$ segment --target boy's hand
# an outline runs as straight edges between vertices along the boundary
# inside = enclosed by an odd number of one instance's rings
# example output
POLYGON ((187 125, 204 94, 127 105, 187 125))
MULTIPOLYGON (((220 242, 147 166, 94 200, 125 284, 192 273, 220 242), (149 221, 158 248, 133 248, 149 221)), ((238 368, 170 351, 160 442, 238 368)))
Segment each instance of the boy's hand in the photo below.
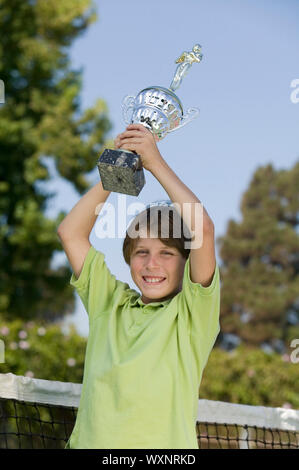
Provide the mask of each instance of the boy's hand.
POLYGON ((152 171, 156 163, 161 161, 163 159, 157 147, 155 138, 153 134, 146 128, 140 124, 132 124, 126 127, 126 131, 122 133, 117 136, 114 142, 116 149, 120 148, 131 151, 135 151, 141 158, 143 167, 149 171, 152 171))

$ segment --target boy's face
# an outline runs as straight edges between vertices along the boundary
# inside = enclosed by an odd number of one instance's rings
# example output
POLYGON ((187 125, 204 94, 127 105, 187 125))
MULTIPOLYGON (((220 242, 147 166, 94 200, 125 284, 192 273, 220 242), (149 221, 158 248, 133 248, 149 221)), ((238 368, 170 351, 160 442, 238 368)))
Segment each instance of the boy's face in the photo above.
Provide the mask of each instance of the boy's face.
POLYGON ((138 239, 135 247, 131 255, 130 262, 130 267, 132 279, 142 292, 141 300, 146 304, 152 302, 165 300, 174 296, 181 291, 185 264, 186 260, 176 248, 166 246, 162 241, 157 238, 149 238, 143 237, 138 239), (151 280, 155 281, 155 278, 165 278, 158 282, 150 282, 151 280))

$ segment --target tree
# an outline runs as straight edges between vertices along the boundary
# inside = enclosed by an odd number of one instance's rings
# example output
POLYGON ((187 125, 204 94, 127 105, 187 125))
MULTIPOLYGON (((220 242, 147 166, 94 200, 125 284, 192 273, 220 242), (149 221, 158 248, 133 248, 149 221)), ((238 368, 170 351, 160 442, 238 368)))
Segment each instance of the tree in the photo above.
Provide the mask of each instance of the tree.
POLYGON ((69 50, 73 41, 81 35, 97 17, 90 0, 64 0, 60 2, 53 0, 2 0, 0 14, 1 41, 0 54, 0 76, 5 85, 5 104, 0 105, 0 241, 1 245, 0 262, 2 268, 0 274, 0 317, 10 319, 19 317, 24 319, 41 318, 52 321, 74 310, 74 294, 69 284, 71 270, 65 266, 55 270, 51 266, 53 252, 63 250, 55 230, 65 214, 59 214, 56 219, 47 219, 43 213, 51 196, 41 189, 40 183, 49 180, 50 176, 44 157, 52 158, 59 174, 74 185, 78 192, 82 193, 90 187, 86 175, 94 169, 98 155, 102 151, 106 132, 111 128, 105 104, 100 98, 94 106, 83 113, 80 108, 80 92, 82 84, 82 71, 72 70, 69 58, 69 50))
POLYGON ((298 234, 299 216, 299 161, 289 170, 275 170, 270 164, 257 169, 248 189, 243 196, 241 204, 242 221, 238 222, 233 220, 229 221, 226 235, 217 240, 220 247, 220 255, 223 262, 222 268, 221 319, 222 333, 234 334, 250 346, 267 345, 278 352, 284 352, 293 338, 299 338, 299 238, 298 234))

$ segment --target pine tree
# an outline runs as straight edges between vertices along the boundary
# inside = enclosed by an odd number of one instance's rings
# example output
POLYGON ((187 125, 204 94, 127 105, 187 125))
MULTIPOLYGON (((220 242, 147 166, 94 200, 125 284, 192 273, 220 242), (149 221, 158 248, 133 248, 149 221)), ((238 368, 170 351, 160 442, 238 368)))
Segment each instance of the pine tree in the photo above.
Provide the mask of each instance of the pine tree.
POLYGON ((0 105, 0 241, 1 245, 0 260, 0 318, 5 319, 21 318, 26 319, 41 318, 49 321, 60 318, 74 309, 74 294, 69 284, 71 272, 68 266, 52 269, 51 262, 54 252, 63 250, 55 230, 65 214, 60 214, 53 221, 43 214, 52 195, 42 190, 39 183, 47 181, 50 177, 45 157, 54 162, 59 175, 73 184, 80 195, 89 188, 87 173, 94 169, 98 155, 102 151, 106 132, 111 128, 105 104, 100 98, 93 107, 81 112, 80 93, 82 85, 82 70, 73 70, 70 63, 69 52, 73 41, 81 35, 96 18, 96 13, 91 4, 91 0, 2 0, 0 12, 1 43, 0 48, 0 77, 5 85, 5 103, 0 105))
POLYGON ((253 177, 248 190, 244 193, 241 204, 242 221, 229 220, 226 235, 218 239, 222 264, 221 319, 222 332, 237 335, 242 341, 251 346, 266 345, 279 352, 285 351, 292 338, 299 338, 299 236, 298 232, 299 220, 299 161, 289 170, 275 170, 271 164, 257 169, 253 177))

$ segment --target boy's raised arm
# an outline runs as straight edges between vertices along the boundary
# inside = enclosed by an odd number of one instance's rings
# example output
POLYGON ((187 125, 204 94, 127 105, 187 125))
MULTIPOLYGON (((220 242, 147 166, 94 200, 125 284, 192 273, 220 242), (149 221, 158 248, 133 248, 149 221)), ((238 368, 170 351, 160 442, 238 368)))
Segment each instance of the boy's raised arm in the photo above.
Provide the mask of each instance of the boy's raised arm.
POLYGON ((203 287, 207 287, 212 283, 216 265, 214 230, 214 224, 201 202, 194 194, 178 177, 162 158, 161 161, 156 163, 151 172, 161 184, 173 202, 175 202, 179 205, 183 219, 193 236, 190 249, 190 278, 193 283, 200 283, 203 287))
POLYGON ((141 156, 143 166, 154 175, 163 187, 173 202, 177 204, 180 209, 181 216, 189 229, 193 237, 190 249, 190 279, 195 283, 199 283, 204 287, 208 287, 212 280, 216 265, 214 230, 214 224, 201 202, 197 197, 178 177, 165 161, 158 150, 153 134, 142 125, 138 124, 132 124, 127 127, 126 131, 117 136, 115 143, 116 148, 123 148, 127 150, 134 151, 141 156))
POLYGON ((107 191, 103 189, 102 182, 100 181, 83 196, 59 225, 57 232, 76 278, 78 278, 81 272, 85 258, 90 247, 89 236, 99 213, 111 191, 107 191))

